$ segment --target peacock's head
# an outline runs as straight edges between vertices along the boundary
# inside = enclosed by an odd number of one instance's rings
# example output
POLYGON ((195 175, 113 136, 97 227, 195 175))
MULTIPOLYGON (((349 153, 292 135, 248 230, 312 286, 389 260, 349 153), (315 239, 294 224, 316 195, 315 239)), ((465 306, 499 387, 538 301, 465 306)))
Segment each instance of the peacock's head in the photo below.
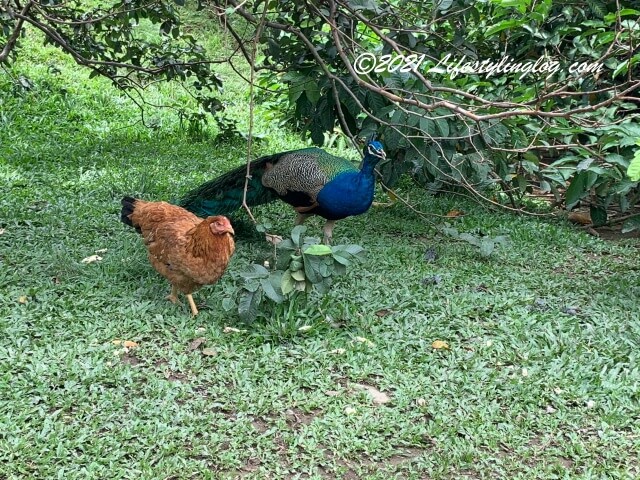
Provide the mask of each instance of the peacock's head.
POLYGON ((386 160, 386 154, 383 148, 383 145, 378 141, 374 140, 368 142, 364 149, 364 155, 373 157, 376 163, 381 160, 386 160))

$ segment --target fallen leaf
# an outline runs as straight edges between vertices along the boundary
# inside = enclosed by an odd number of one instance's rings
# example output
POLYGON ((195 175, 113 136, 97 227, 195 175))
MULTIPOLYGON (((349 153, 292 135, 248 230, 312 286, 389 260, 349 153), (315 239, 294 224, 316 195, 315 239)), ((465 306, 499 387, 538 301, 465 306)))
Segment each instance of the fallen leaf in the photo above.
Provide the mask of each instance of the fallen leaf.
POLYGON ((351 415, 355 414, 357 410, 354 407, 348 406, 346 408, 345 406, 344 413, 347 415, 351 415))
POLYGON ((133 341, 126 340, 122 342, 122 345, 126 348, 137 348, 139 344, 133 341))
POLYGON ((283 241, 283 237, 278 235, 270 234, 266 233, 265 236, 265 240, 269 243, 274 244, 272 245, 277 245, 283 241))
POLYGON ((94 252, 97 254, 103 254, 107 252, 109 250, 106 248, 101 248, 103 249, 99 249, 94 252))
POLYGON ((441 275, 437 274, 432 276, 426 277, 422 279, 422 285, 424 286, 433 285, 437 285, 441 283, 442 279, 441 275))
POLYGON ((102 260, 102 257, 101 257, 97 255, 92 255, 88 257, 87 257, 82 260, 81 259, 81 263, 87 264, 96 262, 102 260))
POLYGON ((122 341, 123 340, 118 339, 114 339, 113 341, 112 339, 112 344, 116 345, 117 346, 121 345, 122 341))
POLYGON ((378 405, 382 405, 387 403, 391 401, 391 398, 386 394, 382 392, 376 388, 372 386, 362 384, 354 383, 353 386, 358 389, 367 391, 371 397, 374 404, 378 405))
POLYGON ((390 314, 391 312, 390 310, 386 309, 382 309, 375 312, 375 315, 381 318, 382 318, 390 314))
POLYGON ((367 339, 367 338, 359 336, 358 336, 354 338, 354 342, 355 341, 359 343, 365 343, 369 346, 374 346, 374 343, 367 339))
POLYGON ((21 296, 18 298, 18 302, 21 304, 25 304, 29 301, 28 300, 27 296, 21 296))
POLYGON ((427 248, 424 255, 424 260, 427 262, 434 262, 437 260, 438 256, 437 251, 433 248, 427 248))
POLYGON ((570 222, 579 224, 584 225, 591 225, 592 221, 590 214, 587 212, 570 212, 567 217, 570 222))
POLYGON ((450 218, 454 218, 462 216, 464 216, 464 212, 460 210, 454 209, 450 210, 445 216, 445 217, 450 218))
POLYGON ((432 344, 432 348, 437 349, 448 349, 450 348, 447 342, 440 340, 435 340, 432 344))
POLYGON ((199 337, 190 342, 190 343, 187 348, 187 351, 192 351, 197 349, 205 342, 205 338, 203 337, 199 337))
POLYGON ((326 396, 335 397, 340 395, 340 392, 338 391, 332 390, 328 390, 324 392, 326 396))
POLYGON ((217 355, 217 351, 213 348, 209 347, 202 349, 202 354, 206 356, 215 356, 217 355))
POLYGON ((231 327, 226 326, 228 327, 224 327, 223 332, 224 333, 240 333, 244 331, 237 328, 231 327))
POLYGON ((343 354, 347 351, 343 348, 338 348, 331 351, 329 352, 332 354, 336 354, 341 355, 339 354, 343 354))
POLYGON ((386 190, 387 195, 390 199, 392 203, 393 203, 397 202, 399 198, 398 197, 392 190, 386 190))
POLYGON ((570 306, 566 306, 560 311, 563 313, 569 315, 574 316, 578 314, 579 309, 578 307, 570 306))
POLYGON ((298 328, 298 331, 303 332, 305 332, 313 328, 312 327, 311 325, 305 325, 298 328))

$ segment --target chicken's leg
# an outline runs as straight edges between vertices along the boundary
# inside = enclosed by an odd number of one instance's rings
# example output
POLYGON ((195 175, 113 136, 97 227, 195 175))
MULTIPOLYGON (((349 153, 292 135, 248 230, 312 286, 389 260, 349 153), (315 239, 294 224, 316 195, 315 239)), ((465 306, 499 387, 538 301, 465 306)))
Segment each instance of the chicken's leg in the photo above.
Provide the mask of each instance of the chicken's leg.
POLYGON ((193 316, 195 316, 199 313, 191 294, 187 294, 185 295, 190 305, 193 316))
POLYGON ((178 297, 178 292, 177 287, 176 287, 172 285, 172 289, 171 292, 166 298, 173 303, 180 303, 178 297))

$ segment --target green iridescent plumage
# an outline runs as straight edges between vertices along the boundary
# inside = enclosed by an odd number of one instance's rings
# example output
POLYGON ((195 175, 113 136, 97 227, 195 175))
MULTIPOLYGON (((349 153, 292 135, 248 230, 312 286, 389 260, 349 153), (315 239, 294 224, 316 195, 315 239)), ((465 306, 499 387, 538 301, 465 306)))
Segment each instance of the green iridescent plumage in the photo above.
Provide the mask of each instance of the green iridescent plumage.
MULTIPOLYGON (((248 206, 260 205, 279 198, 293 206, 298 213, 297 223, 303 223, 305 216, 316 214, 328 220, 325 230, 325 240, 330 237, 335 220, 362 213, 368 209, 373 199, 374 184, 373 167, 385 155, 380 142, 370 142, 365 148, 365 156, 360 171, 348 160, 330 154, 319 148, 309 148, 290 151, 262 157, 250 163, 250 177, 246 198, 248 206)), ((244 186, 247 168, 243 165, 213 180, 207 182, 185 195, 180 205, 198 215, 204 217, 211 215, 228 215, 242 206, 244 186)))

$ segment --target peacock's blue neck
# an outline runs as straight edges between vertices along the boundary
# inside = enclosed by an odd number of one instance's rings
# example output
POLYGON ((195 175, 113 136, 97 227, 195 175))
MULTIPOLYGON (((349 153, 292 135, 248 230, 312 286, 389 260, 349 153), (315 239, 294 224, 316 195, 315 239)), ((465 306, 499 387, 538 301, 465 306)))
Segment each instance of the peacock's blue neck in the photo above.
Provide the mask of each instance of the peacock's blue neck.
POLYGON ((368 153, 364 157, 361 168, 360 173, 361 176, 366 178, 370 177, 373 178, 374 174, 374 169, 379 160, 378 158, 368 153))

